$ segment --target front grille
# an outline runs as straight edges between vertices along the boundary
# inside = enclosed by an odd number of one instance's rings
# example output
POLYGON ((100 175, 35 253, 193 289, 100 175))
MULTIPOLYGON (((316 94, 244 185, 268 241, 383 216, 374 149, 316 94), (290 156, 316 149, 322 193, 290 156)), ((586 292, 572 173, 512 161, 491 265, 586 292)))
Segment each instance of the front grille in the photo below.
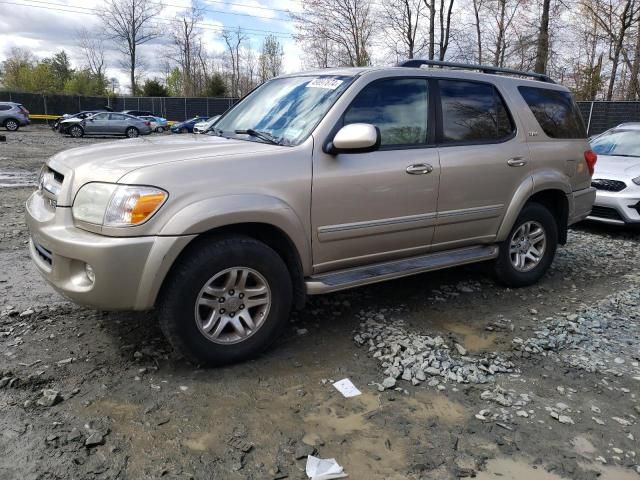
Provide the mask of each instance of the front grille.
POLYGON ((618 192, 623 190, 628 186, 624 182, 616 180, 604 179, 593 179, 591 185, 595 188, 599 190, 609 191, 614 192, 618 192))
POLYGON ((593 206, 591 216, 594 217, 613 220, 624 221, 620 215, 615 209, 607 207, 597 206, 593 206))
POLYGON ((40 245, 34 241, 33 244, 36 252, 41 259, 46 263, 51 266, 52 265, 53 257, 52 252, 40 245))

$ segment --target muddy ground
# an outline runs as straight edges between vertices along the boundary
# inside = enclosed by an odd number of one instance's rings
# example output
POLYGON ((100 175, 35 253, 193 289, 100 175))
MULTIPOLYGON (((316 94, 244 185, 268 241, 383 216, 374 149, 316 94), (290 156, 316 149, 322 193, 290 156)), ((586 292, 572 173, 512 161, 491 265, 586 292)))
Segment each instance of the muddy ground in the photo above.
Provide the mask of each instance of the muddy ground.
MULTIPOLYGON (((159 331, 153 314, 104 313, 77 307, 63 299, 42 281, 29 262, 23 205, 32 187, 2 186, 0 196, 0 479, 143 479, 162 478, 231 479, 303 479, 307 454, 336 459, 352 479, 447 479, 468 476, 484 479, 640 479, 640 297, 640 237, 637 231, 582 224, 571 231, 569 244, 559 250, 552 270, 538 285, 515 291, 496 285, 483 265, 454 269, 310 299, 305 309, 294 315, 290 329, 273 348, 256 360, 227 368, 201 369, 175 357, 159 331), (490 374, 486 384, 464 383, 442 377, 412 382, 398 377, 395 387, 380 391, 385 375, 375 344, 354 342, 354 336, 367 330, 366 321, 401 327, 408 337, 441 337, 456 359, 473 362, 499 355, 512 364, 511 372, 490 374), (348 400, 332 387, 332 381, 350 378, 363 394, 348 400)), ((61 138, 44 128, 32 127, 10 134, 0 146, 0 183, 29 184, 45 158, 62 149, 104 140, 61 138)))

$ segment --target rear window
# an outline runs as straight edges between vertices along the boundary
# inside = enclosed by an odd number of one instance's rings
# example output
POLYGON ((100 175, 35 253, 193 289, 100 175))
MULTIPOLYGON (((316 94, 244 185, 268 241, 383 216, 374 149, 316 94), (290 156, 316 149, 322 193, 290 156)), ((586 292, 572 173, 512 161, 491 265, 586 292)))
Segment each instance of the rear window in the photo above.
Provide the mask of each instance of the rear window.
POLYGON ((493 85, 485 83, 453 80, 439 80, 442 115, 443 143, 488 143, 497 142, 509 138, 515 131, 514 126, 503 100, 493 85))
POLYGON ((586 132, 580 112, 577 106, 568 92, 534 87, 526 87, 522 86, 518 89, 546 135, 552 138, 565 139, 586 138, 586 132))

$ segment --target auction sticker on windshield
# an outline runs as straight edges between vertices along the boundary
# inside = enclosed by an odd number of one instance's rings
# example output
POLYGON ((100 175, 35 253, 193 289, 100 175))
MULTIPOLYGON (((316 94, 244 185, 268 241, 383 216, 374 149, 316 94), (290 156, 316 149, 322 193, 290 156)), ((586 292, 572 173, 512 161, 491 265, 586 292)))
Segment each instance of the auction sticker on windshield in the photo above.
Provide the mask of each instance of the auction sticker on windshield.
POLYGON ((332 79, 318 78, 313 80, 306 85, 306 88, 318 88, 334 90, 340 86, 343 82, 342 80, 332 79))

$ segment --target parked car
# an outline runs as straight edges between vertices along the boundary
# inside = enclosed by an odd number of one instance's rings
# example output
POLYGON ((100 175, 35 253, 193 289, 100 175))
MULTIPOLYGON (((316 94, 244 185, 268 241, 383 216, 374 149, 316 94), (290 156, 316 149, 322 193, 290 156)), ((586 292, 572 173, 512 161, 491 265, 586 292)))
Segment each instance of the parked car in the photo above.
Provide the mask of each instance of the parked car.
POLYGON ((160 133, 164 132, 164 130, 168 129, 168 123, 167 119, 161 117, 151 116, 141 116, 137 118, 139 118, 150 122, 150 126, 154 132, 160 133))
POLYGON ((135 110, 125 110, 120 113, 123 113, 129 115, 138 117, 147 116, 155 116, 155 114, 149 111, 135 110))
POLYGON ((103 111, 104 110, 93 110, 89 111, 82 111, 75 114, 65 114, 62 116, 57 118, 52 125, 52 129, 56 131, 60 131, 60 125, 62 121, 73 118, 84 119, 103 111))
POLYGON ((206 133, 215 123, 221 116, 222 115, 217 115, 208 119, 208 120, 196 123, 193 128, 193 133, 197 133, 199 134, 206 133))
POLYGON ((87 135, 124 135, 130 138, 133 138, 151 133, 151 129, 150 122, 136 117, 120 113, 108 112, 101 112, 83 119, 79 118, 71 118, 64 120, 60 123, 59 131, 77 138, 87 135))
POLYGON ((592 181, 592 186, 597 189, 597 193, 595 203, 589 219, 605 223, 622 225, 627 224, 640 224, 640 122, 634 123, 624 123, 601 134, 592 139, 591 144, 593 150, 598 156, 598 161, 592 181))
POLYGON ((182 122, 178 122, 173 124, 170 129, 172 133, 193 133, 193 130, 196 123, 207 121, 208 117, 195 117, 182 122))
POLYGON ((589 216, 596 192, 590 184, 596 157, 591 151, 580 114, 568 90, 541 74, 411 59, 397 68, 338 68, 282 76, 265 82, 228 111, 213 128, 213 135, 153 137, 146 141, 99 144, 58 153, 45 163, 38 188, 27 201, 26 218, 30 234, 30 255, 43 277, 71 300, 103 310, 156 308, 161 328, 172 345, 197 363, 215 365, 243 360, 264 350, 286 326, 292 307, 302 308, 307 295, 327 293, 414 274, 478 262, 492 262, 497 279, 509 287, 523 287, 538 281, 550 267, 558 245, 567 242, 567 227, 589 216))
POLYGON ((29 111, 21 104, 13 102, 0 102, 0 124, 8 131, 17 131, 22 126, 30 125, 29 111))

